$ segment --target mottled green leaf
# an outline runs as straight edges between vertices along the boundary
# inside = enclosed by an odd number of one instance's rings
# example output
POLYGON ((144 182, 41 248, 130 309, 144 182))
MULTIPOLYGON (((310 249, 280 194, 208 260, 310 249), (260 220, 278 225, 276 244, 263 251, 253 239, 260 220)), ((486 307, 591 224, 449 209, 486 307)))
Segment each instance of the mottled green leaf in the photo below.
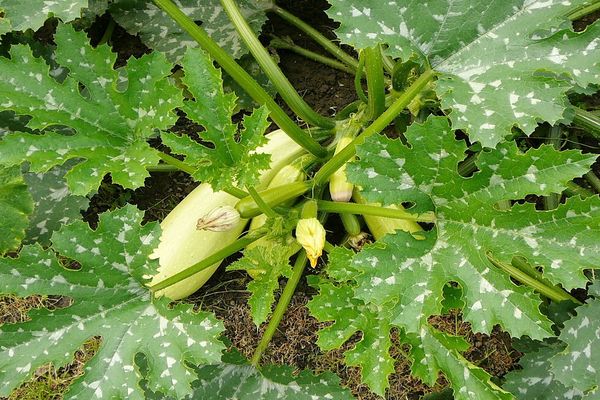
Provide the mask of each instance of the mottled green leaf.
POLYGON ((152 390, 183 397, 191 393, 191 383, 196 377, 185 363, 203 364, 219 362, 223 346, 217 338, 223 330, 222 325, 209 313, 192 311, 192 307, 181 304, 171 308, 165 299, 151 301, 150 291, 145 287, 146 277, 155 273, 157 262, 148 259, 159 240, 161 230, 156 222, 140 226, 144 214, 131 206, 113 212, 102 214, 97 230, 93 231, 82 221, 67 226, 52 236, 53 248, 44 251, 39 245, 25 246, 17 258, 0 258, 0 292, 22 296, 36 294, 69 296, 74 303, 66 308, 52 310, 40 309, 30 312, 31 321, 19 324, 6 324, 0 328, 0 396, 7 396, 10 390, 29 377, 39 367, 49 362, 59 365, 67 363, 83 342, 96 335, 102 336, 102 343, 96 355, 86 366, 84 375, 78 378, 68 392, 67 398, 76 399, 106 398, 115 399, 144 399, 143 393, 138 384, 141 377, 134 361, 136 354, 142 351, 148 359, 148 386, 152 390), (54 252, 78 262, 80 270, 66 269, 61 265, 54 252))
POLYGON ((178 136, 174 134, 162 134, 163 142, 175 152, 186 156, 186 163, 195 167, 196 171, 192 175, 196 180, 209 183, 218 190, 236 185, 243 187, 256 185, 261 170, 268 169, 270 158, 267 154, 254 154, 253 150, 265 143, 264 133, 269 124, 268 119, 268 109, 264 106, 256 110, 250 115, 243 118, 244 129, 238 133, 238 126, 231 121, 236 99, 234 94, 224 92, 220 70, 214 67, 212 60, 201 49, 189 49, 182 62, 185 74, 182 80, 196 100, 186 102, 182 108, 189 118, 203 126, 206 130, 200 133, 202 140, 209 142, 211 147, 195 142, 188 136, 178 136))
POLYGON ((311 285, 319 288, 319 293, 307 305, 312 315, 320 321, 326 322, 333 321, 331 325, 319 331, 317 344, 325 351, 339 348, 357 332, 362 332, 362 338, 355 346, 345 352, 345 360, 348 365, 361 367, 361 381, 367 384, 371 390, 382 397, 389 386, 388 376, 394 371, 394 361, 389 352, 391 345, 390 333, 391 325, 384 307, 366 306, 361 300, 354 298, 352 287, 346 286, 337 286, 329 282, 311 278, 311 285))
POLYGON ((275 301, 274 293, 279 287, 279 278, 284 277, 290 278, 292 269, 288 262, 294 247, 292 240, 295 240, 291 238, 287 243, 263 241, 257 245, 245 250, 243 258, 228 266, 227 270, 239 270, 250 271, 254 279, 247 285, 247 289, 251 294, 248 303, 250 305, 252 317, 254 324, 258 326, 267 320, 267 318, 275 301))
POLYGON ((435 0, 424 3, 414 0, 402 0, 391 2, 376 0, 328 0, 333 6, 327 11, 331 17, 341 23, 336 35, 344 42, 362 49, 382 42, 389 45, 388 54, 406 59, 414 52, 427 58, 432 67, 440 73, 436 89, 444 108, 451 109, 450 117, 455 129, 463 129, 485 146, 494 146, 510 133, 513 126, 517 126, 527 133, 533 132, 539 120, 554 123, 562 118, 568 103, 565 92, 574 87, 586 87, 600 81, 600 23, 591 24, 584 32, 574 33, 566 16, 580 7, 590 4, 590 0, 501 0, 481 1, 459 0, 435 0))
POLYGON ((503 399, 508 400, 514 397, 503 390, 490 381, 491 376, 486 372, 465 359, 461 354, 469 348, 469 344, 461 337, 447 335, 430 327, 424 327, 418 335, 406 338, 407 342, 412 345, 410 355, 413 360, 412 369, 413 374, 424 381, 427 385, 433 386, 436 382, 440 372, 444 372, 445 377, 449 380, 454 391, 454 398, 458 400, 483 399, 490 400, 503 399))
POLYGON ((33 210, 33 200, 24 181, 19 167, 0 168, 0 255, 8 251, 17 249, 25 235, 25 230, 28 226, 29 216, 33 210))
POLYGON ((565 323, 559 337, 567 346, 563 351, 554 356, 551 360, 551 371, 559 382, 567 386, 584 392, 600 390, 600 318, 600 301, 592 299, 589 303, 578 308, 576 316, 565 323))
POLYGON ((58 17, 64 22, 68 22, 80 17, 83 9, 88 6, 88 0, 29 0, 25 1, 19 0, 0 0, 0 10, 4 10, 4 18, 0 20, 0 34, 13 30, 21 31, 28 29, 36 30, 42 26, 48 17, 58 17))
POLYGON ((296 375, 291 367, 268 365, 258 370, 248 365, 221 364, 200 367, 196 370, 199 379, 195 384, 193 399, 235 400, 274 400, 279 399, 310 400, 321 399, 350 400, 354 398, 348 389, 340 387, 338 377, 331 373, 316 375, 306 370, 296 375))
MULTIPOLYGON (((136 0, 120 0, 110 7, 111 14, 120 25, 133 35, 139 35, 143 42, 151 48, 165 53, 170 60, 177 61, 182 58, 187 48, 198 47, 197 42, 169 16, 161 10, 151 1, 136 0)), ((201 22, 202 28, 224 49, 235 58, 239 58, 248 51, 241 38, 230 21, 219 0, 173 0, 180 10, 194 21, 201 22)), ((266 20, 266 12, 273 4, 273 0, 242 0, 236 2, 242 11, 243 15, 254 31, 260 33, 262 26, 266 20)))
POLYGON ((515 336, 528 335, 533 338, 542 338, 551 334, 550 321, 538 311, 540 300, 528 289, 513 284, 506 275, 485 259, 488 251, 495 257, 509 264, 514 255, 521 255, 534 264, 543 266, 545 278, 569 288, 585 286, 584 268, 592 268, 600 262, 600 246, 596 240, 600 215, 600 205, 597 199, 582 200, 575 197, 553 211, 537 212, 532 204, 514 205, 508 212, 495 208, 497 201, 523 198, 528 194, 544 195, 561 191, 567 181, 586 172, 596 156, 573 151, 557 151, 548 145, 522 153, 513 144, 504 144, 493 150, 482 152, 478 159, 478 171, 472 177, 464 178, 458 174, 457 167, 467 148, 465 142, 455 140, 446 118, 430 117, 424 124, 411 126, 405 134, 412 148, 405 147, 400 141, 374 136, 358 149, 360 161, 348 167, 349 179, 363 188, 362 195, 371 201, 389 204, 405 201, 431 202, 435 205, 436 227, 426 234, 427 240, 417 241, 404 232, 386 236, 380 244, 367 248, 354 258, 353 263, 363 273, 358 278, 357 295, 366 301, 382 304, 397 298, 398 312, 395 322, 412 332, 418 332, 429 316, 439 313, 444 285, 448 282, 460 283, 466 305, 463 311, 465 319, 471 322, 475 331, 489 333, 495 324, 499 324, 515 336))
POLYGON ((518 361, 523 369, 510 372, 506 377, 506 381, 503 386, 507 390, 515 395, 520 400, 577 400, 581 398, 582 392, 571 388, 566 387, 558 381, 550 370, 550 366, 549 359, 561 351, 565 346, 560 343, 542 343, 538 350, 527 353, 518 361))
POLYGON ((64 176, 74 163, 70 160, 65 165, 53 168, 46 173, 24 173, 24 178, 34 202, 34 208, 27 231, 25 242, 30 243, 36 242, 48 247, 53 232, 62 226, 81 219, 81 210, 88 208, 89 201, 88 197, 72 195, 68 188, 64 176))
POLYGON ((68 126, 74 134, 66 135, 51 131, 41 135, 18 133, 6 135, 0 143, 0 164, 13 165, 29 160, 31 172, 43 172, 70 159, 77 158, 85 160, 71 169, 66 176, 69 187, 74 194, 85 195, 98 187, 104 175, 110 172, 113 181, 127 188, 138 188, 149 175, 145 167, 158 164, 159 157, 146 141, 158 131, 174 124, 177 116, 171 111, 181 104, 181 94, 167 79, 171 66, 159 52, 130 60, 126 67, 127 87, 125 91, 118 91, 119 73, 112 68, 116 57, 107 46, 91 48, 84 33, 76 32, 69 26, 59 25, 55 39, 57 43, 56 60, 70 70, 69 77, 60 83, 48 75, 48 67, 42 59, 33 57, 28 47, 13 46, 10 59, 0 58, 0 108, 32 116, 28 128, 51 130, 55 127, 68 126))

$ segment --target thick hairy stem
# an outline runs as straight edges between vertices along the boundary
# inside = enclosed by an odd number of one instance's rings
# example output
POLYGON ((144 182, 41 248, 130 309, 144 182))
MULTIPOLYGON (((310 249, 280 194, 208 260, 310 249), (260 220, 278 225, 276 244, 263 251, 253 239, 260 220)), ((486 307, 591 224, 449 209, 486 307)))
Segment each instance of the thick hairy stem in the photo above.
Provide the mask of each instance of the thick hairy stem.
POLYGON ((333 120, 323 116, 314 111, 302 98, 297 92, 260 42, 243 16, 240 10, 234 0, 220 0, 230 19, 244 42, 256 60, 275 87, 283 99, 295 113, 308 123, 317 126, 325 128, 333 128, 335 124, 333 120))
POLYGON ((395 118, 421 91, 430 81, 434 78, 435 74, 433 70, 427 70, 408 88, 398 98, 388 109, 348 145, 341 151, 333 157, 315 174, 314 181, 315 185, 321 185, 328 181, 330 176, 355 155, 356 150, 356 146, 362 144, 368 137, 380 132, 388 126, 395 118))
POLYGON ((379 117, 385 110, 385 89, 383 63, 381 51, 379 46, 374 46, 376 47, 364 49, 365 62, 367 82, 368 92, 368 120, 373 120, 379 117))
POLYGON ((429 212, 418 214, 410 213, 402 209, 381 207, 373 205, 350 203, 326 201, 321 199, 317 203, 320 210, 329 212, 342 213, 346 213, 358 215, 369 215, 406 220, 411 221, 430 223, 434 223, 436 220, 434 212, 429 212))

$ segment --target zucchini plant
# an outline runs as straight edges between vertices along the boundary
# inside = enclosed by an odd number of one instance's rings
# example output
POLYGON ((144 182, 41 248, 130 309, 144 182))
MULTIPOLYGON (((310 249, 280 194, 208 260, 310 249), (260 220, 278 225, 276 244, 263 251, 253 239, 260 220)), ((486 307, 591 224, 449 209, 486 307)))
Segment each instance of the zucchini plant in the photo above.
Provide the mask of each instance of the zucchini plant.
POLYGON ((100 349, 66 394, 66 398, 321 398, 344 399, 353 397, 334 374, 295 373, 288 367, 261 365, 261 360, 303 275, 316 291, 307 308, 322 324, 317 343, 323 351, 338 349, 361 334, 345 351, 345 363, 361 368, 361 381, 384 398, 396 363, 391 351, 396 336, 405 347, 413 375, 432 387, 443 373, 456 399, 571 398, 593 399, 600 396, 597 322, 592 318, 598 302, 594 271, 600 262, 600 184, 591 168, 598 155, 562 146, 562 126, 573 124, 598 141, 600 118, 574 104, 575 96, 595 93, 600 83, 600 22, 575 32, 571 22, 600 9, 598 0, 394 1, 330 0, 329 16, 340 24, 335 34, 356 52, 350 55, 305 22, 269 0, 164 0, 144 1, 60 0, 52 2, 0 0, 0 32, 5 52, 0 61, 0 293, 24 297, 35 294, 70 297, 68 308, 31 310, 29 322, 0 325, 0 396, 6 396, 45 363, 65 364, 86 340, 101 335, 100 349), (270 12, 316 40, 330 56, 314 53, 278 37, 273 43, 355 75, 357 99, 332 118, 315 112, 291 85, 257 35, 270 12), (252 279, 247 287, 253 323, 267 326, 250 361, 224 350, 223 325, 209 312, 178 302, 201 288, 227 257, 242 253, 227 269, 246 271, 252 279), (142 188, 149 173, 176 170, 189 174, 200 185, 161 222, 142 223, 142 213, 131 205, 102 214, 92 230, 78 215, 107 174, 124 188, 142 188), (430 321, 452 304, 475 332, 490 333, 496 325, 511 335, 526 352, 521 371, 511 373, 504 384, 463 357, 469 343, 436 328, 430 321), (138 36, 152 51, 119 67, 108 43, 115 24, 138 36), (48 18, 59 18, 50 51, 42 51, 27 31, 40 28, 48 18), (90 43, 84 28, 106 11, 112 18, 100 43, 90 43), (198 138, 170 131, 182 114, 202 128, 198 138), (550 126, 546 143, 529 147, 523 139, 550 126), (578 314, 567 321, 549 311, 567 305, 578 314), (299 126, 274 99, 275 91, 303 124, 299 126), (574 292, 591 284, 587 297, 574 292), (330 214, 339 214, 342 224, 331 223, 330 214), (272 121, 280 129, 264 135, 272 121))

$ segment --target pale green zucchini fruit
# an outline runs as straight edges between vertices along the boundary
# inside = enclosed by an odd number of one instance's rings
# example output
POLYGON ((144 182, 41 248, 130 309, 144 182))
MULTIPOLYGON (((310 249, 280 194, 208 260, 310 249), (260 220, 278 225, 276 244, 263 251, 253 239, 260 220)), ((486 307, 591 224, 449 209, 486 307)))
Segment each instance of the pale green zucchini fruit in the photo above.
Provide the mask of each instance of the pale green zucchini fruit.
MULTIPOLYGON (((225 232, 214 232, 196 229, 197 220, 218 206, 234 206, 239 199, 222 191, 214 192, 209 184, 202 183, 181 202, 177 205, 161 223, 162 233, 159 246, 150 257, 159 260, 158 272, 147 285, 151 286, 195 264, 217 251, 233 243, 242 232, 247 222, 244 218, 230 230, 225 232)), ((269 142, 255 151, 259 153, 266 153, 271 155, 270 169, 263 172, 258 189, 262 189, 266 187, 276 173, 295 159, 306 152, 281 130, 277 130, 266 135, 269 142)), ((197 291, 214 273, 222 262, 218 262, 208 268, 165 289, 158 292, 157 296, 166 296, 171 299, 176 300, 186 297, 197 291)))

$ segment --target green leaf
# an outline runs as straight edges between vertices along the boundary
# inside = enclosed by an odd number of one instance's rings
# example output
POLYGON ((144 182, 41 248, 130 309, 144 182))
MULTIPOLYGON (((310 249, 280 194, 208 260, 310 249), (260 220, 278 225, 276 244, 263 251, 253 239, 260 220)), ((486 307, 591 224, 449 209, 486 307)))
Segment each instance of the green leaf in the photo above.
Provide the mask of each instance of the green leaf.
POLYGON ((432 116, 422 125, 412 125, 405 134, 412 148, 381 136, 372 138, 357 149, 360 161, 348 167, 349 179, 363 188, 362 194, 370 201, 388 204, 406 201, 433 202, 437 221, 435 229, 426 233, 427 240, 418 241, 402 231, 386 236, 381 244, 367 248, 353 259, 353 264, 363 273, 357 279, 358 284, 357 295, 365 301, 381 305, 397 298, 398 317, 394 322, 417 334, 428 317, 439 313, 444 284, 455 281, 461 286, 465 302, 464 315, 475 331, 489 333, 495 324, 499 324, 516 337, 524 335, 539 339, 551 335, 550 321, 539 312, 539 299, 527 288, 513 284, 508 277, 486 259, 487 251, 508 264, 515 254, 527 258, 531 264, 544 266, 544 276, 554 283, 560 283, 568 289, 584 286, 587 281, 581 270, 595 267, 600 261, 600 246, 596 240, 600 210, 597 199, 582 200, 575 197, 554 211, 537 212, 532 204, 514 205, 508 212, 495 208, 497 201, 523 198, 528 194, 546 195, 553 192, 561 192, 566 182, 586 172, 596 156, 573 151, 557 151, 548 145, 522 153, 513 144, 504 144, 493 150, 482 152, 478 160, 479 171, 469 178, 461 177, 456 170, 467 148, 465 142, 455 140, 446 118, 432 116))
POLYGON ((48 67, 42 59, 33 57, 28 47, 12 46, 10 59, 0 58, 0 93, 5 100, 0 104, 1 108, 32 117, 28 124, 31 129, 54 130, 61 126, 71 128, 73 134, 65 135, 55 132, 47 132, 41 135, 18 133, 6 135, 0 143, 0 164, 16 165, 29 160, 31 172, 44 172, 73 158, 85 160, 72 168, 65 177, 73 194, 84 195, 98 187, 104 175, 110 173, 114 182, 131 189, 142 186, 145 178, 149 176, 145 166, 157 165, 159 158, 146 140, 155 134, 155 130, 165 129, 175 123, 176 115, 171 111, 181 104, 181 94, 167 79, 171 66, 159 52, 130 60, 125 70, 127 78, 127 90, 118 91, 119 73, 112 68, 116 57, 107 46, 91 48, 84 33, 75 31, 69 26, 59 25, 55 39, 57 43, 56 60, 70 71, 69 76, 61 84, 48 75, 48 67), (86 90, 80 90, 80 83, 86 90))
POLYGON ((55 233, 52 238, 53 248, 45 251, 38 245, 24 247, 18 258, 0 258, 0 292, 24 296, 35 294, 68 296, 74 301, 70 307, 55 310, 41 309, 30 312, 32 320, 21 324, 5 325, 0 328, 0 396, 7 396, 11 389, 33 374, 37 367, 49 362, 59 365, 67 363, 82 343, 94 335, 102 336, 102 343, 97 354, 86 366, 85 374, 76 380, 66 398, 144 399, 143 392, 137 384, 141 377, 134 361, 136 353, 145 353, 149 363, 148 380, 150 389, 183 397, 191 393, 191 383, 195 378, 185 363, 213 363, 219 361, 224 347, 217 338, 224 328, 210 313, 192 311, 192 307, 180 304, 170 309, 165 299, 152 301, 150 293, 145 286, 146 278, 155 273, 157 263, 147 258, 159 242, 160 228, 156 222, 140 226, 144 214, 131 205, 110 213, 101 214, 97 230, 92 232, 85 222, 76 222, 55 233), (81 266, 80 270, 64 269, 53 252, 78 262, 81 266))
POLYGON ((29 222, 28 217, 32 213, 34 204, 31 196, 24 181, 19 167, 11 167, 7 168, 0 168, 0 255, 8 251, 17 249, 25 235, 25 231, 29 222))
POLYGON ((391 345, 390 332, 391 326, 384 307, 367 306, 360 300, 355 298, 351 286, 337 286, 324 280, 320 281, 311 276, 309 280, 311 286, 318 287, 319 293, 307 305, 312 315, 320 321, 325 322, 334 321, 331 325, 319 331, 317 344, 324 351, 340 348, 355 332, 362 332, 362 338, 354 347, 345 352, 345 360, 348 365, 361 367, 361 381, 367 384, 371 390, 380 396, 384 396, 389 384, 388 376, 394 372, 394 361, 389 352, 391 345))
POLYGON ((567 346, 563 351, 551 358, 551 371, 559 382, 567 386, 584 392, 593 391, 600 391, 600 354, 598 350, 600 346, 600 321, 598 317, 600 313, 600 301, 593 300, 577 309, 577 316, 566 322, 559 337, 567 346))
POLYGON ((76 196, 71 194, 65 181, 64 176, 74 163, 69 160, 65 165, 53 168, 45 174, 25 173, 24 179, 28 186, 29 192, 33 198, 34 206, 27 231, 25 242, 30 243, 36 242, 48 247, 53 232, 62 226, 81 219, 81 210, 86 209, 89 203, 89 198, 82 196, 76 196))
POLYGON ((237 134, 237 125, 231 122, 236 98, 232 93, 224 93, 220 70, 214 67, 212 60, 201 49, 189 49, 182 62, 186 74, 182 79, 196 100, 184 103, 182 108, 189 118, 203 126, 206 130, 200 133, 202 140, 209 142, 213 148, 197 143, 188 136, 178 136, 174 134, 162 134, 163 142, 175 152, 186 156, 186 163, 195 167, 196 171, 192 175, 196 180, 209 183, 217 190, 237 185, 241 187, 254 186, 258 181, 260 171, 269 168, 270 157, 265 154, 254 154, 253 150, 265 143, 264 133, 269 124, 267 119, 269 111, 265 106, 261 107, 243 119, 244 129, 237 134))
POLYGON ((199 380, 195 386, 193 399, 200 399, 228 400, 232 399, 243 400, 266 400, 285 399, 304 400, 323 399, 350 400, 354 398, 348 389, 340 387, 338 377, 331 373, 316 375, 306 370, 294 376, 292 367, 271 365, 263 366, 260 371, 248 365, 218 364, 217 365, 203 366, 196 370, 199 380))
POLYGON ((555 376, 550 370, 550 366, 549 359, 564 349, 564 344, 558 343, 542 343, 538 350, 527 353, 518 361, 522 368, 521 370, 513 371, 506 375, 506 381, 503 387, 518 397, 519 400, 536 400, 540 399, 549 400, 579 400, 583 394, 581 391, 566 387, 557 380, 555 376))
POLYGON ((286 243, 264 240, 260 240, 258 245, 252 247, 245 250, 242 258, 227 267, 228 270, 239 270, 250 271, 254 279, 246 286, 251 295, 248 301, 251 309, 252 318, 255 325, 259 326, 266 321, 269 314, 275 301, 274 293, 279 287, 279 278, 283 276, 289 278, 292 272, 292 268, 289 264, 289 259, 294 251, 294 239, 290 237, 286 243))
POLYGON ((450 115, 454 129, 463 129, 484 146, 492 147, 511 133, 512 126, 517 126, 527 133, 532 133, 540 119, 553 124, 561 119, 568 104, 566 92, 575 87, 585 88, 600 81, 600 64, 596 63, 600 56, 600 23, 591 24, 585 31, 577 33, 572 30, 567 17, 573 11, 591 2, 587 0, 564 1, 560 0, 496 0, 481 2, 445 0, 428 1, 426 7, 422 2, 411 0, 384 2, 377 0, 329 0, 332 6, 327 13, 341 25, 336 34, 344 42, 362 50, 384 41, 389 45, 388 54, 407 60, 413 52, 427 58, 431 66, 440 73, 436 89, 444 108, 453 110, 450 115))
MULTIPOLYGON (((149 47, 164 53, 171 61, 179 61, 183 56, 187 48, 197 47, 198 45, 175 21, 150 1, 140 0, 120 0, 110 7, 111 14, 120 25, 133 35, 139 35, 143 42, 149 47)), ((182 12, 195 21, 201 21, 203 29, 224 49, 236 59, 248 52, 247 48, 231 23, 219 0, 173 0, 182 12)), ((265 13, 274 3, 270 0, 242 0, 237 2, 244 16, 254 31, 260 33, 262 26, 267 18, 265 13)))
POLYGON ((0 34, 13 30, 20 31, 29 29, 36 30, 42 26, 48 17, 58 17, 65 23, 80 17, 83 9, 88 6, 88 0, 56 0, 52 1, 42 0, 27 0, 26 2, 19 0, 0 0, 0 10, 4 10, 5 17, 0 20, 0 34))
POLYGON ((433 386, 436 382, 441 371, 451 383, 454 393, 454 398, 458 400, 477 399, 513 399, 513 396, 503 390, 490 381, 491 376, 482 369, 477 367, 465 359, 460 353, 469 349, 469 344, 461 337, 448 335, 426 326, 417 336, 406 338, 407 342, 411 344, 412 371, 414 375, 423 380, 426 384, 433 386))

